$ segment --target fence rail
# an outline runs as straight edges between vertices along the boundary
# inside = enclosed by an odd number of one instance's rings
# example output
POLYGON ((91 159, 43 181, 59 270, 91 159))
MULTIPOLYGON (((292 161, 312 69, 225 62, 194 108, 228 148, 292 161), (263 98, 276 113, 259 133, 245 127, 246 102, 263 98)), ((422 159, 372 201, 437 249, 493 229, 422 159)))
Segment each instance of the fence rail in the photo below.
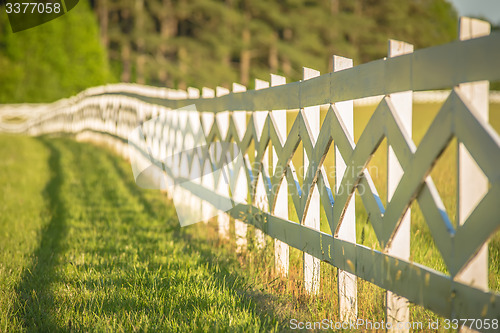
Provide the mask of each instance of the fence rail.
MULTIPOLYGON (((176 185, 212 204, 231 196, 239 204, 218 216, 221 237, 229 237, 229 215, 234 219, 238 248, 246 247, 246 225, 250 224, 275 239, 276 269, 286 276, 288 271, 288 245, 304 251, 304 276, 306 289, 313 294, 319 290, 319 262, 324 261, 339 268, 339 299, 341 320, 351 320, 357 317, 356 276, 387 290, 387 323, 409 321, 408 301, 421 305, 446 318, 486 318, 500 320, 500 294, 488 289, 487 241, 500 227, 500 137, 488 123, 488 81, 500 81, 500 33, 489 34, 489 26, 480 21, 462 18, 460 24, 460 41, 416 51, 408 44, 390 40, 388 58, 353 67, 350 59, 334 56, 334 71, 323 75, 305 67, 303 81, 285 84, 284 77, 272 75, 270 83, 258 80, 255 90, 249 91, 235 83, 231 92, 224 88, 183 91, 122 84, 89 89, 77 96, 46 107, 46 111, 11 129, 37 135, 60 132, 76 134, 78 138, 110 142, 123 156, 128 156, 127 138, 130 132, 141 123, 145 141, 152 151, 141 151, 152 164, 161 164, 167 179, 186 179, 176 185), (234 152, 222 149, 213 163, 206 162, 195 149, 185 156, 188 176, 180 174, 173 161, 164 161, 167 155, 201 133, 208 143, 219 142, 235 143, 243 155, 244 163, 231 168, 231 190, 218 179, 203 175, 198 183, 189 182, 189 173, 195 168, 212 170, 234 152), (454 137, 459 142, 458 175, 458 226, 453 225, 430 175, 433 166, 454 137), (410 207, 414 200, 418 202, 432 236, 449 273, 445 274, 410 260, 410 207), (412 141, 412 91, 452 89, 418 147, 412 141), (385 137, 388 144, 388 204, 384 207, 367 168, 368 162, 385 137), (360 194, 382 252, 356 243, 356 220, 353 195, 361 185, 365 190, 360 194), (384 95, 356 145, 353 136, 353 100, 384 95), (291 159, 301 143, 303 147, 305 174, 301 185, 291 159), (325 157, 330 149, 335 151, 335 187, 331 187, 325 169, 325 157), (200 128, 188 122, 187 112, 173 110, 194 104, 199 112, 200 128), (319 231, 320 210, 322 206, 332 234, 319 231), (287 131, 286 110, 300 110, 291 128, 287 131), (298 222, 290 221, 288 215, 288 197, 298 214, 298 222), (328 106, 326 117, 320 122, 320 108, 323 104, 328 106), (346 172, 351 167, 362 172, 346 172)), ((263 245, 263 234, 257 234, 258 242, 263 245)))

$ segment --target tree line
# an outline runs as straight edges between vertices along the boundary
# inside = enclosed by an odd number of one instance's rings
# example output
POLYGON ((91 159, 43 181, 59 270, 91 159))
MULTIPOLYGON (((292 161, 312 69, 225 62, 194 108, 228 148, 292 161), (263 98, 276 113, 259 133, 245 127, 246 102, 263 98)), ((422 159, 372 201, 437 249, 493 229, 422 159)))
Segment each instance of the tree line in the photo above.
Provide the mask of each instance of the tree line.
POLYGON ((332 55, 336 54, 352 58, 356 64, 387 56, 387 38, 402 40, 414 44, 417 49, 456 40, 457 32, 457 15, 452 5, 444 0, 317 0, 151 0, 93 0, 92 5, 100 24, 101 41, 107 50, 113 72, 122 81, 182 88, 220 85, 229 87, 233 81, 251 86, 254 78, 267 78, 270 73, 279 73, 294 81, 301 79, 301 67, 306 66, 325 72, 332 70, 332 55))
POLYGON ((301 67, 308 66, 324 73, 332 70, 332 55, 336 54, 354 59, 355 65, 386 56, 388 37, 413 43, 417 49, 456 40, 457 15, 452 6, 443 0, 239 0, 81 0, 74 10, 63 16, 40 26, 14 34, 10 29, 4 6, 0 4, 0 103, 25 102, 46 102, 73 95, 88 87, 119 81, 180 88, 221 85, 229 88, 233 82, 239 82, 253 89, 254 78, 268 79, 270 73, 284 74, 288 82, 302 79, 301 67))

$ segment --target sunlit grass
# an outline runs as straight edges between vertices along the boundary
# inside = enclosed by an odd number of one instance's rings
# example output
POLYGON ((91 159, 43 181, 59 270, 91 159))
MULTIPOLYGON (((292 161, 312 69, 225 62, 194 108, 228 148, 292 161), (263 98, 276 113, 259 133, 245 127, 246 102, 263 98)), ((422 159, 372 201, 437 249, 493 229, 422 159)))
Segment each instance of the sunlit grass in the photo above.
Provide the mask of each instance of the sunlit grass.
POLYGON ((254 285, 245 275, 241 275, 218 262, 216 253, 180 228, 173 205, 158 191, 143 191, 135 187, 129 165, 106 150, 64 139, 37 139, 20 137, 0 136, 0 185, 2 189, 0 224, 0 331, 137 331, 204 331, 227 330, 254 331, 258 330, 273 331, 278 323, 271 311, 261 311, 247 294, 254 290, 254 285))

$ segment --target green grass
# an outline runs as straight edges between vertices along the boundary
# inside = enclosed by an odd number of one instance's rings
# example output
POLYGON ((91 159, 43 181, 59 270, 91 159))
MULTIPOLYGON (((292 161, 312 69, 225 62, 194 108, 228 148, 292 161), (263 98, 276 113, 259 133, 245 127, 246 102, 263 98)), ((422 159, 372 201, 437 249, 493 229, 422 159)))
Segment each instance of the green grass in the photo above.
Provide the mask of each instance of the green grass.
MULTIPOLYGON (((301 251, 291 249, 290 279, 282 280, 275 273, 272 245, 259 252, 251 242, 248 251, 237 255, 233 239, 227 242, 219 240, 215 223, 199 224, 180 229, 172 203, 160 191, 142 191, 134 184, 129 164, 105 149, 64 139, 34 138, 0 135, 0 185, 2 189, 0 205, 0 332, 23 331, 278 331, 287 330, 290 318, 312 321, 324 319, 339 320, 336 285, 336 268, 322 263, 320 296, 307 297, 302 284, 301 251)), ((412 206, 412 259, 438 270, 446 271, 417 205, 412 206)), ((384 290, 359 279, 358 288, 359 317, 375 321, 384 320, 384 290)), ((438 163, 432 175, 451 214, 455 206, 454 144, 438 163)), ((413 136, 417 145, 440 105, 416 105, 415 110, 413 136)), ((377 247, 376 240, 362 203, 356 196, 358 242, 377 247)), ((497 233, 490 242, 490 288, 500 290, 500 238, 497 233)), ((373 157, 373 179, 383 199, 385 196, 385 144, 373 157)), ((368 107, 355 109, 355 139, 356 141, 374 109, 368 107)), ((437 319, 436 314, 413 305, 411 320, 426 322, 437 319)), ((490 122, 498 131, 500 127, 500 106, 491 105, 490 122)), ((297 167, 301 158, 299 151, 294 158, 297 167)), ((321 229, 329 231, 324 217, 321 229)), ((326 163, 334 162, 330 152, 326 163)), ((288 121, 290 126, 294 118, 292 113, 288 121)), ((290 217, 294 218, 294 210, 290 207, 290 217)))

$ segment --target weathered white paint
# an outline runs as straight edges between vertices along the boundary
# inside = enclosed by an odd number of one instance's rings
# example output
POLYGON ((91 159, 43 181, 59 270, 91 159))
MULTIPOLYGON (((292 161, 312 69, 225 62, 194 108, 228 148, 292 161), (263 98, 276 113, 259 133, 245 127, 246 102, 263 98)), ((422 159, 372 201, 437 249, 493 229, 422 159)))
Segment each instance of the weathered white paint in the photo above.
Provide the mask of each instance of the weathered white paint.
MULTIPOLYGON (((255 156, 256 160, 252 168, 254 173, 258 172, 255 189, 255 195, 254 204, 264 212, 269 212, 269 205, 263 177, 267 177, 269 168, 269 149, 265 148, 261 161, 257 161, 257 154, 262 145, 261 139, 264 127, 269 111, 257 111, 252 114, 256 136, 254 138, 255 156), (258 162, 261 162, 259 171, 257 167, 258 162)), ((255 240, 258 247, 263 248, 266 242, 264 233, 260 229, 255 229, 255 240)), ((258 90, 269 88, 269 82, 257 79, 255 81, 255 89, 258 90)))
MULTIPOLYGON (((205 188, 216 191, 213 170, 212 160, 213 159, 209 158, 204 160, 203 170, 202 175, 202 183, 205 188)), ((207 112, 201 112, 201 122, 205 137, 208 137, 210 131, 214 124, 215 118, 215 114, 207 112)), ((215 215, 214 207, 209 203, 203 200, 202 205, 202 214, 205 218, 205 224, 215 215)), ((202 98, 207 99, 215 97, 215 93, 213 89, 202 87, 202 98)), ((211 144, 208 141, 207 144, 211 144)))
MULTIPOLYGON (((239 168, 233 171, 236 173, 236 179, 233 190, 234 194, 233 195, 235 202, 247 202, 248 187, 246 173, 247 171, 245 165, 237 163, 239 168)), ((247 224, 239 219, 235 219, 235 234, 237 251, 242 252, 240 251, 246 250, 247 244, 247 224)), ((246 111, 234 111, 232 114, 232 119, 234 123, 237 134, 237 138, 234 139, 235 142, 241 142, 247 129, 246 126, 247 121, 246 119, 246 111)), ((233 93, 241 93, 246 91, 246 87, 237 83, 233 83, 233 93)), ((244 158, 248 158, 248 154, 241 152, 244 158)), ((240 151, 234 153, 239 153, 240 151)))
MULTIPOLYGON (((306 291, 311 294, 315 294, 319 293, 320 275, 320 261, 316 258, 304 252, 303 264, 304 276, 304 283, 306 291)), ((310 196, 307 211, 303 219, 303 225, 319 230, 320 228, 320 198, 317 186, 313 185, 312 193, 303 192, 304 196, 310 196)), ((312 145, 314 146, 318 137, 320 128, 320 106, 309 107, 301 108, 300 112, 308 129, 312 145)), ((312 161, 317 163, 310 163, 307 149, 304 144, 303 167, 304 171, 303 175, 305 180, 307 173, 314 173, 318 161, 312 161), (314 166, 310 169, 308 166, 314 166)), ((320 76, 320 72, 309 68, 303 67, 303 79, 308 80, 320 76)), ((307 189, 309 184, 303 184, 303 189, 307 189)))
MULTIPOLYGON (((220 172, 216 172, 216 176, 217 191, 216 193, 225 197, 229 197, 229 169, 226 163, 221 167, 220 172)), ((219 230, 219 234, 222 239, 230 239, 230 217, 225 211, 219 210, 217 215, 219 230)), ((228 111, 216 113, 215 118, 221 137, 219 138, 222 143, 226 138, 228 133, 230 116, 228 111)), ((216 147, 215 153, 217 157, 216 160, 220 160, 227 152, 222 144, 216 147)), ((216 97, 220 97, 229 94, 229 90, 222 87, 216 87, 216 97)))
MULTIPOLYGON (((457 219, 459 225, 463 225, 468 217, 483 197, 488 191, 488 179, 482 172, 464 145, 458 139, 458 172, 457 219)), ((466 265, 458 275, 457 279, 463 282, 471 284, 476 287, 486 289, 488 288, 488 243, 484 243, 472 260, 466 265)), ((472 106, 477 117, 487 123, 489 120, 489 105, 488 101, 489 91, 489 81, 479 81, 479 82, 460 84, 459 88, 472 106)), ((461 17, 459 23, 459 39, 464 40, 476 38, 489 35, 491 30, 491 25, 487 22, 466 17, 461 17)), ((467 328, 462 328, 460 332, 475 332, 477 331, 467 328)))
MULTIPOLYGON (((274 174, 283 170, 277 170, 278 160, 278 156, 277 151, 281 151, 281 147, 285 144, 287 136, 287 110, 272 110, 270 114, 270 120, 280 139, 280 142, 273 142, 273 155, 272 159, 273 165, 273 174, 274 174)), ((288 183, 285 177, 283 177, 277 191, 273 185, 272 191, 276 191, 275 203, 273 211, 274 215, 288 220, 288 183)), ((275 239, 274 245, 275 261, 275 268, 278 273, 283 276, 288 276, 289 266, 289 246, 279 240, 275 239)), ((286 84, 286 78, 278 75, 271 74, 271 86, 277 86, 286 84)))

